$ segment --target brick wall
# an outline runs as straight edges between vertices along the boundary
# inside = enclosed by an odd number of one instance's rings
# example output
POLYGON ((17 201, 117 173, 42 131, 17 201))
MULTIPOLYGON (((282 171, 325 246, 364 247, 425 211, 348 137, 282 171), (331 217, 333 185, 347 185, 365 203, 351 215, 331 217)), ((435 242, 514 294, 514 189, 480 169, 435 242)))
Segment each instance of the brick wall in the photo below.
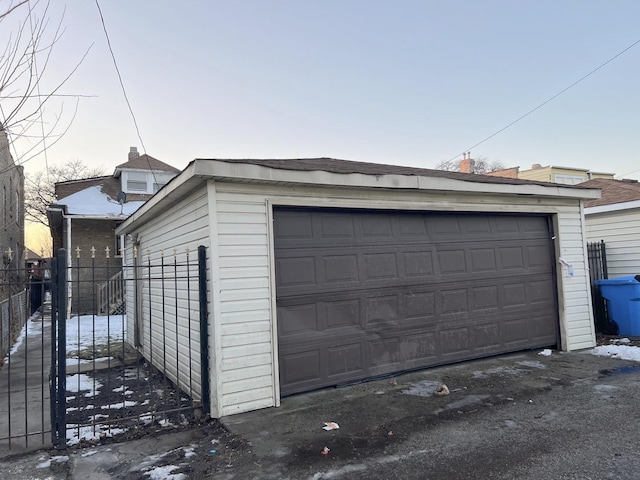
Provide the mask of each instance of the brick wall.
POLYGON ((7 299, 10 292, 15 293, 24 287, 24 275, 20 273, 24 265, 24 176, 23 167, 15 164, 10 153, 8 137, 0 125, 0 259, 0 265, 3 269, 0 279, 0 301, 7 299), (11 288, 7 287, 8 282, 12 284, 11 288), (7 253, 10 248, 11 256, 7 253))
POLYGON ((118 221, 114 220, 86 219, 74 218, 71 222, 71 247, 68 252, 71 262, 70 279, 72 283, 72 295, 71 310, 73 314, 90 314, 96 312, 96 301, 95 294, 97 286, 120 271, 122 266, 122 258, 116 256, 116 240, 115 231, 118 221), (106 255, 105 247, 109 248, 109 259, 106 255), (95 250, 95 257, 92 259, 92 246, 95 250))

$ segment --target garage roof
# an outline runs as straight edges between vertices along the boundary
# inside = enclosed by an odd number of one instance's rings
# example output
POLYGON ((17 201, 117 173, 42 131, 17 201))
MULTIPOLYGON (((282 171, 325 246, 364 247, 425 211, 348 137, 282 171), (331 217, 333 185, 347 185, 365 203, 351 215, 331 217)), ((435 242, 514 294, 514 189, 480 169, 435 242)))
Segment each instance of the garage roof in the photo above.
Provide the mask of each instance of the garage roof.
POLYGON ((126 221, 122 224, 117 233, 127 233, 132 225, 150 212, 160 212, 163 207, 185 195, 198 185, 209 180, 225 182, 353 188, 367 188, 443 192, 516 195, 581 199, 586 200, 599 198, 600 190, 577 185, 564 185, 552 183, 401 166, 323 158, 306 158, 300 159, 195 159, 126 221))
MULTIPOLYGON (((486 175, 472 174, 448 171, 404 166, 343 160, 325 157, 319 158, 281 159, 199 159, 195 161, 214 161, 238 164, 256 165, 274 169, 311 172, 320 171, 341 174, 388 175, 418 176, 453 179, 477 183, 510 184, 514 185, 533 184, 552 186, 557 187, 556 183, 533 181, 521 179, 497 177, 486 175)), ((583 188, 578 185, 573 187, 583 188)))

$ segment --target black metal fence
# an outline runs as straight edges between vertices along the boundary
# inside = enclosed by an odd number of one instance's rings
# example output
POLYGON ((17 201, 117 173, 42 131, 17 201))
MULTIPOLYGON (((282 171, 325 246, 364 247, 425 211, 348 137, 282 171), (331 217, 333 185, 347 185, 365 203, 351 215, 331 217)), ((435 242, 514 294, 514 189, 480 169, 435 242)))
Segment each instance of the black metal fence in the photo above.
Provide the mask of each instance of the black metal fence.
MULTIPOLYGON (((48 338, 49 324, 46 320, 49 312, 42 303, 47 294, 47 283, 43 274, 45 261, 43 260, 34 268, 21 265, 14 261, 6 262, 0 273, 0 457, 10 450, 36 448, 50 444, 49 399, 48 381, 49 377, 49 358, 50 344, 48 338)), ((11 251, 6 251, 2 258, 12 259, 11 251)))
POLYGON ((587 243, 590 280, 591 284, 592 300, 592 306, 597 333, 608 334, 617 334, 617 326, 608 320, 606 302, 602 296, 599 287, 595 284, 596 280, 604 279, 608 279, 606 248, 604 240, 587 243))
POLYGON ((31 291, 38 287, 42 305, 14 337, 18 339, 0 372, 0 451, 8 449, 39 447, 53 444, 56 448, 133 438, 169 428, 186 425, 209 410, 206 280, 206 249, 200 246, 196 255, 187 251, 169 256, 146 254, 134 259, 133 264, 114 267, 112 262, 102 260, 93 252, 86 258, 77 250, 69 260, 66 250, 59 250, 50 263, 50 281, 44 278, 38 283, 23 283, 22 288, 27 310, 31 291), (110 299, 106 306, 99 298, 110 299), (1 419, 8 414, 10 422, 1 419))

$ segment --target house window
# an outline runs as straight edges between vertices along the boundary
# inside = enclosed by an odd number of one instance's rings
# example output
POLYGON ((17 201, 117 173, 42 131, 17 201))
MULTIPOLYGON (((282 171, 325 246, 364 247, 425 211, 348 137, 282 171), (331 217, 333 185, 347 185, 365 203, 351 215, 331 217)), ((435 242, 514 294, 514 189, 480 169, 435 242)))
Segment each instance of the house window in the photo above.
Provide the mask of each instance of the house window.
POLYGON ((115 256, 117 257, 121 257, 123 252, 123 243, 124 239, 122 235, 116 235, 115 238, 115 256))
POLYGON ((19 195, 17 191, 15 193, 15 211, 16 213, 15 218, 16 224, 20 225, 20 206, 19 195))
POLYGON ((554 182, 562 184, 573 185, 581 183, 587 179, 583 176, 579 175, 574 175, 554 174, 554 182))
POLYGON ((126 192, 147 193, 147 173, 143 172, 127 172, 126 192))

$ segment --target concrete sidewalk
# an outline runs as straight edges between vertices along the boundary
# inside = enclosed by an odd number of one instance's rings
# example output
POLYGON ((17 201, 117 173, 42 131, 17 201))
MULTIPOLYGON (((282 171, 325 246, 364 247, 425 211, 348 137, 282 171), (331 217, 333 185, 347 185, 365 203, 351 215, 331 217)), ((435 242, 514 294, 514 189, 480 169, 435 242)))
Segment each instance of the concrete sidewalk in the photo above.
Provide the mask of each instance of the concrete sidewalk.
POLYGON ((26 335, 22 336, 20 345, 8 356, 7 360, 0 370, 0 439, 0 458, 51 446, 51 435, 49 377, 51 361, 51 324, 50 303, 43 305, 43 312, 34 314, 27 322, 26 335))

